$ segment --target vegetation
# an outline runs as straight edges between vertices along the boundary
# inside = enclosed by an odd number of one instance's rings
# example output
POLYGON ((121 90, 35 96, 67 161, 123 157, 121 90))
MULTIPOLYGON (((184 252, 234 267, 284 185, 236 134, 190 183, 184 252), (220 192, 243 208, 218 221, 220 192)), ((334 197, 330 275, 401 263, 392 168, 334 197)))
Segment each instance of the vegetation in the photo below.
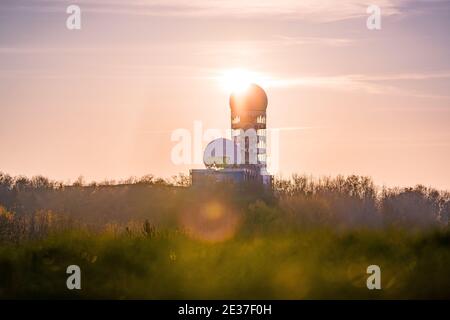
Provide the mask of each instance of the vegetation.
POLYGON ((288 180, 276 179, 273 194, 254 189, 224 184, 212 185, 208 190, 188 188, 188 180, 183 175, 170 182, 148 176, 119 183, 109 182, 87 185, 80 179, 73 185, 69 186, 40 177, 30 179, 0 174, 0 298, 158 298, 310 299, 408 298, 450 298, 450 233, 448 226, 450 211, 450 194, 421 186, 402 189, 376 188, 369 178, 355 176, 317 179, 304 176, 295 176, 288 180), (82 290, 68 290, 66 286, 66 267, 73 264, 80 265, 82 272, 82 290), (382 290, 368 290, 366 286, 366 268, 373 264, 380 265, 382 272, 382 290))

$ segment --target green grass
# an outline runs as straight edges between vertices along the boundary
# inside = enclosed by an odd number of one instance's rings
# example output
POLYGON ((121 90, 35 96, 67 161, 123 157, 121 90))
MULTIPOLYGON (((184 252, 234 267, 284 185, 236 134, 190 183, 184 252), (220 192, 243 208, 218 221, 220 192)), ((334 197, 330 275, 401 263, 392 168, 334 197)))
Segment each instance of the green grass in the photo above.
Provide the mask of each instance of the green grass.
POLYGON ((211 243, 186 234, 173 231, 161 232, 149 237, 138 234, 118 234, 78 231, 53 234, 39 241, 28 241, 19 245, 7 244, 0 245, 0 298, 99 298, 130 299, 134 298, 155 299, 308 299, 450 298, 450 279, 449 275, 450 257, 450 233, 441 231, 414 233, 396 229, 384 230, 359 230, 338 232, 323 228, 277 233, 255 234, 251 236, 238 233, 232 238, 221 242, 211 243), (382 273, 382 291, 371 291, 366 288, 366 267, 372 264, 380 265, 382 273), (66 287, 66 267, 71 264, 80 265, 82 272, 82 290, 69 291, 66 287))

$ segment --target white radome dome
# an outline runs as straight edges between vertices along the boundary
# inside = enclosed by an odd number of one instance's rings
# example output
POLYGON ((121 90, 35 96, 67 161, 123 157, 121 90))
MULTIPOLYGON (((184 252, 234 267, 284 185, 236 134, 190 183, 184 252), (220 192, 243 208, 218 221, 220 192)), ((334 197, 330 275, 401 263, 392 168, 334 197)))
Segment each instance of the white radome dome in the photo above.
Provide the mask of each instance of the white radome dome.
POLYGON ((206 167, 211 168, 215 167, 220 168, 232 167, 232 166, 241 164, 241 158, 240 149, 236 143, 231 140, 223 138, 219 138, 210 142, 205 149, 203 159, 203 161, 206 167))

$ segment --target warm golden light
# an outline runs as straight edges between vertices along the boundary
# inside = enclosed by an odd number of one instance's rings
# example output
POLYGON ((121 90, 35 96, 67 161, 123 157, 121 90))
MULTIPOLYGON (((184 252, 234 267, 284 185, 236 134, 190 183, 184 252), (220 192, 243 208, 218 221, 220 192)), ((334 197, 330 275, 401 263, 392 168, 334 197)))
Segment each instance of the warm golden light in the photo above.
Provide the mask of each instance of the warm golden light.
POLYGON ((217 202, 212 202, 207 204, 201 212, 201 213, 206 219, 211 220, 216 220, 221 218, 224 214, 224 208, 217 202))
POLYGON ((212 200, 204 202, 198 198, 195 205, 189 205, 186 209, 182 211, 179 217, 182 228, 189 231, 193 237, 206 242, 220 242, 232 238, 237 231, 240 222, 238 213, 235 208, 224 200, 212 200))
POLYGON ((252 72, 248 70, 242 69, 232 69, 225 71, 219 79, 220 82, 223 89, 227 91, 227 93, 241 93, 248 89, 251 84, 261 84, 265 82, 265 78, 261 75, 255 72, 252 72))

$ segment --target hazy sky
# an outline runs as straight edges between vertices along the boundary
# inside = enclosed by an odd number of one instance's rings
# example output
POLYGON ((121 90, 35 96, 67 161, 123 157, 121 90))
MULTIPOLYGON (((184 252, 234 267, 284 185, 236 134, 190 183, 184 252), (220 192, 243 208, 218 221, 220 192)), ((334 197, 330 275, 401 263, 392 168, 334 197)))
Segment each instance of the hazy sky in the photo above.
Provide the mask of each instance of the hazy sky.
POLYGON ((292 128, 280 132, 279 173, 285 176, 295 172, 315 175, 358 174, 372 176, 377 184, 405 186, 419 183, 450 190, 450 1, 426 0, 245 0, 160 0, 118 0, 48 1, 1 0, 0 5, 0 171, 31 176, 39 174, 67 182, 83 174, 87 180, 119 179, 149 173, 167 177, 200 165, 174 165, 170 153, 176 143, 171 141, 171 133, 178 128, 193 130, 194 121, 201 121, 204 128, 229 129, 228 93, 221 84, 222 75, 233 68, 246 69, 259 75, 269 98, 268 128, 292 128), (372 32, 366 28, 367 8, 371 4, 380 5, 382 12, 382 30, 372 32), (82 29, 71 31, 66 28, 67 6, 73 3, 81 7, 82 29))

